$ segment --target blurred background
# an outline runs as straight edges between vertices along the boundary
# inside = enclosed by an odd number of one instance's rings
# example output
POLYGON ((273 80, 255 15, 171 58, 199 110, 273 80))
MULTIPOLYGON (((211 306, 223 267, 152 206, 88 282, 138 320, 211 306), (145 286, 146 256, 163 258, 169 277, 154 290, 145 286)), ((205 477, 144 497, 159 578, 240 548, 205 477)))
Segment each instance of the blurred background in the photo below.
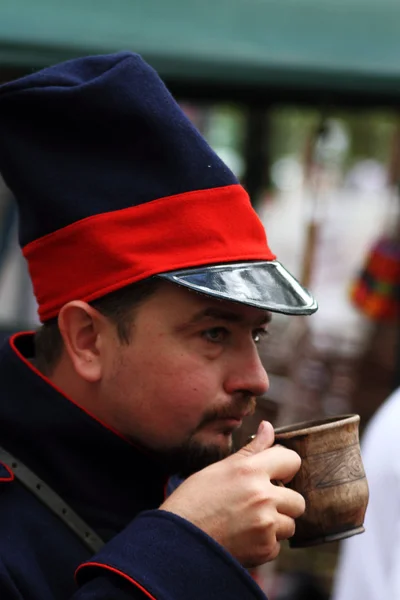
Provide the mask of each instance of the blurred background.
MULTIPOLYGON (((160 73, 190 119, 244 184, 265 226, 270 244, 277 257, 316 295, 321 309, 311 318, 275 316, 269 338, 260 350, 271 381, 270 391, 258 401, 257 411, 238 435, 241 444, 264 417, 275 425, 351 412, 360 413, 362 430, 387 396, 400 382, 399 286, 400 282, 399 185, 400 127, 400 4, 394 0, 263 0, 116 0, 112 3, 101 0, 0 0, 0 82, 5 82, 57 62, 79 56, 123 50, 137 51, 160 73), (390 262, 389 273, 379 265, 390 262)), ((13 200, 0 180, 0 335, 37 326, 36 306, 25 265, 17 245, 17 217, 13 200)), ((329 598, 339 545, 331 544, 306 551, 284 548, 277 561, 253 573, 271 600, 329 598)))

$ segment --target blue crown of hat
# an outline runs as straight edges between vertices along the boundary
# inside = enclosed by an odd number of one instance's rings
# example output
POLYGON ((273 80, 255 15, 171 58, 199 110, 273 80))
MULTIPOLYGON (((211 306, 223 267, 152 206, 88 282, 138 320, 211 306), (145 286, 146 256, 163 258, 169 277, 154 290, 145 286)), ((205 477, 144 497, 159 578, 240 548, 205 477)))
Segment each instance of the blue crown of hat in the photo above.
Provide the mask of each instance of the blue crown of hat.
POLYGON ((145 203, 155 199, 194 190, 213 188, 237 183, 236 178, 205 141, 185 115, 155 71, 137 54, 123 52, 115 54, 82 58, 51 67, 0 87, 0 169, 6 182, 18 200, 20 215, 20 242, 23 247, 33 240, 89 216, 145 203))

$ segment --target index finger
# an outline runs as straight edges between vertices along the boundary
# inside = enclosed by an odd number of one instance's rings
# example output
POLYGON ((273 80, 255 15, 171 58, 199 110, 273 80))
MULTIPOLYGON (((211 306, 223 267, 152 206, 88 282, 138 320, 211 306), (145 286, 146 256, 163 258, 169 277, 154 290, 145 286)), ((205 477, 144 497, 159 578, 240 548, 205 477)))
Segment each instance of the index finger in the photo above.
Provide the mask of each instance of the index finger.
POLYGON ((279 480, 285 483, 289 482, 296 474, 300 468, 301 464, 301 458, 296 452, 292 450, 279 445, 275 445, 270 448, 263 450, 252 456, 247 459, 252 461, 252 465, 254 469, 260 470, 264 471, 270 480, 279 480))

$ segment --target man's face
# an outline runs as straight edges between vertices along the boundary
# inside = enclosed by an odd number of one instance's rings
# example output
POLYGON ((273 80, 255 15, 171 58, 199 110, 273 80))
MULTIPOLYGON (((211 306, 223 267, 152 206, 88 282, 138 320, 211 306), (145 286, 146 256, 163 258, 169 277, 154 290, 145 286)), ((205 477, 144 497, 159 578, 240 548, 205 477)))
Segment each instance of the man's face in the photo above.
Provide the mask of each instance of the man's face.
POLYGON ((232 434, 240 425, 243 418, 254 410, 255 397, 264 393, 268 387, 268 378, 259 358, 257 343, 266 330, 269 314, 261 310, 232 302, 215 300, 163 281, 157 292, 140 306, 136 313, 130 345, 121 344, 114 334, 107 347, 104 375, 101 384, 101 402, 108 407, 108 422, 130 440, 171 461, 171 471, 180 470, 186 474, 230 454, 232 447, 232 434))

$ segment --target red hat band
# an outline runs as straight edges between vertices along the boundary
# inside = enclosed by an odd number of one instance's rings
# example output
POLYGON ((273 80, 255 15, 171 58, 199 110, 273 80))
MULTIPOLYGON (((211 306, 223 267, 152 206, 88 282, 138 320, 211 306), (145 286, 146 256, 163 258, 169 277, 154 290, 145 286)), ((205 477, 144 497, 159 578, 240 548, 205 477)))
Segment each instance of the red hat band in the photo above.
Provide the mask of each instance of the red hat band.
POLYGON ((75 299, 90 301, 137 281, 168 271, 203 265, 252 260, 274 260, 275 256, 268 247, 264 228, 250 203, 247 193, 239 184, 188 192, 155 200, 141 205, 96 215, 83 219, 31 242, 22 249, 27 259, 42 322, 56 316, 64 304, 75 299))

